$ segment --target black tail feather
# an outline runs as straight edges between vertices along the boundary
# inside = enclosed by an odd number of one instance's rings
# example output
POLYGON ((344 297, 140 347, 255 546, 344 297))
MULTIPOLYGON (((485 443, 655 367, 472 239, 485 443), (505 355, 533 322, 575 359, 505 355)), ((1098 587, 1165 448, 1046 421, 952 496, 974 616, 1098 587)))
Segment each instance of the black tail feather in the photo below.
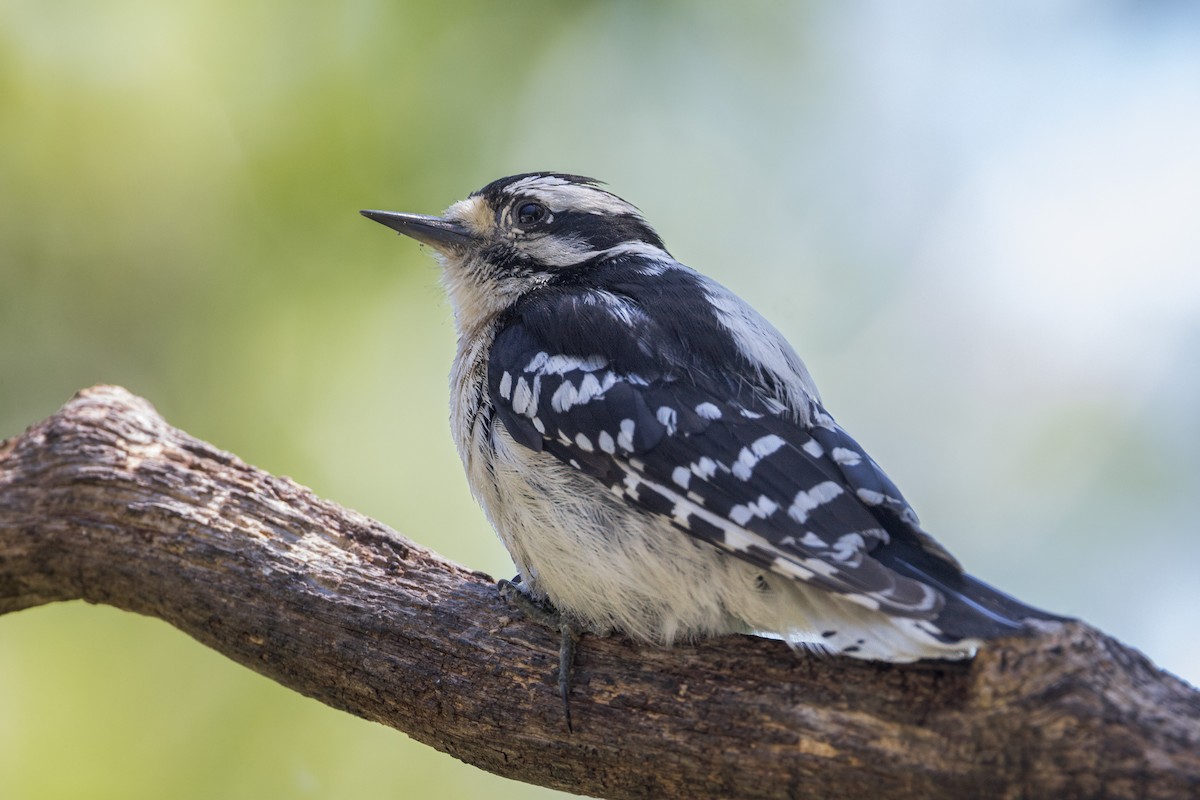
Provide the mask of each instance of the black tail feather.
POLYGON ((1017 634, 1028 629, 1025 620, 1066 621, 1070 619, 1032 607, 968 574, 954 571, 947 565, 916 552, 916 558, 907 558, 886 546, 874 555, 899 573, 920 581, 938 590, 944 596, 945 606, 934 621, 949 642, 967 638, 987 639, 1017 634))

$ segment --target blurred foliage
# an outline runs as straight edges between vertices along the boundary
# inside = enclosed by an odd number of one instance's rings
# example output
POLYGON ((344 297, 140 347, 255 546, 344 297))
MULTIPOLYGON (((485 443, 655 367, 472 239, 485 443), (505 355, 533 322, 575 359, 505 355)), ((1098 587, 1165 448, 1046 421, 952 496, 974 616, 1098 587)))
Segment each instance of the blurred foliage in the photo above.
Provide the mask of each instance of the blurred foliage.
MULTIPOLYGON (((1187 215, 1197 207, 1195 17, 1181 4, 1026 2, 989 10, 975 4, 538 2, 425 4, 355 0, 336 3, 0 0, 0 437, 15 434, 91 383, 119 383, 150 399, 172 424, 387 523, 453 559, 504 576, 512 566, 468 494, 446 430, 446 377, 455 335, 430 257, 356 214, 361 207, 434 212, 496 176, 540 168, 594 174, 643 208, 678 256, 730 284, 776 321, 807 357, 836 413, 892 472, 942 540, 975 570, 1031 602, 1089 618, 1184 673, 1200 674, 1191 567, 1200 556, 1189 500, 1200 474, 1196 243, 1187 215), (1102 259, 1110 252, 1139 252, 1138 271, 1102 259), (1053 264, 1012 274, 1041 251, 1055 254, 1053 264)), ((486 775, 387 730, 293 695, 156 622, 77 602, 0 617, 0 795, 6 798, 542 796, 553 794, 486 775)))

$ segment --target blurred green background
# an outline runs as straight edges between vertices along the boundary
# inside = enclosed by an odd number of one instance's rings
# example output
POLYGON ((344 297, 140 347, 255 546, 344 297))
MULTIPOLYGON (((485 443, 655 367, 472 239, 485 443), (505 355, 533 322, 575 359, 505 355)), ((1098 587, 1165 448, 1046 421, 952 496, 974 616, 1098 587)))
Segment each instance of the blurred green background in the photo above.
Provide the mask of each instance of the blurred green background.
MULTIPOLYGON (((1200 550, 1195 513, 1200 471, 1200 26, 1195 4, 1164 2, 549 3, 199 2, 0 0, 0 437, 15 435, 91 383, 118 383, 150 399, 171 423, 380 520, 455 560, 503 576, 512 566, 467 493, 446 428, 446 382, 455 337, 432 258, 357 214, 360 207, 435 212, 499 175, 544 168, 592 174, 644 209, 677 257, 728 284, 775 321, 805 356, 834 414, 889 470, 934 532, 974 572, 1037 605, 1086 618, 1194 682, 1200 679, 1200 550)), ((5 798, 536 797, 552 793, 500 779, 273 685, 156 621, 74 602, 0 617, 0 795, 5 798)))

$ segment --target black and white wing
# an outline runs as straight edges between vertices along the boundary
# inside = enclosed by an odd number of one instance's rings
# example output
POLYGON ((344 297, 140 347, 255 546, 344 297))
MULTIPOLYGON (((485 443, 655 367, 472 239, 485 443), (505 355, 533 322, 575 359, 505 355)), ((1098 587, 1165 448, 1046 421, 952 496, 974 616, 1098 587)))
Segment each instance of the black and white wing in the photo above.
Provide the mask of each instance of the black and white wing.
POLYGON ((850 600, 895 616, 933 620, 952 610, 961 635, 996 635, 995 627, 1017 627, 1005 608, 969 597, 976 583, 919 525, 915 514, 883 471, 813 398, 801 415, 781 402, 763 385, 739 375, 724 375, 678 335, 671 321, 655 318, 608 294, 584 291, 548 293, 523 306, 500 328, 489 357, 489 390, 497 418, 518 444, 546 453, 596 478, 632 505, 765 570, 845 595, 850 600))

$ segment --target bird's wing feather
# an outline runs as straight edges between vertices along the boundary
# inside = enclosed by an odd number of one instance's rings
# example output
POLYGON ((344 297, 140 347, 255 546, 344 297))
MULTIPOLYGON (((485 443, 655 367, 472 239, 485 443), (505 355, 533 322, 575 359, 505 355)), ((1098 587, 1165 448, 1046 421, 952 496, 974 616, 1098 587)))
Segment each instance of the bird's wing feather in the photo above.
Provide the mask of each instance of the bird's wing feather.
MULTIPOLYGON (((839 593, 866 606, 926 620, 936 617, 945 602, 941 594, 924 583, 894 571, 875 557, 897 535, 925 548, 927 538, 899 491, 859 446, 813 400, 809 424, 800 423, 796 414, 762 392, 723 392, 721 380, 681 366, 688 353, 669 349, 652 352, 641 343, 671 341, 662 331, 631 332, 638 325, 655 325, 650 319, 630 320, 630 308, 616 308, 603 299, 566 295, 543 298, 540 305, 510 319, 498 333, 490 355, 489 389, 497 417, 514 440, 595 477, 632 505, 764 569, 839 593), (569 353, 556 352, 541 332, 547 319, 555 320, 554 342, 576 342, 569 353), (630 348, 637 349, 638 372, 624 367, 630 348)), ((948 559, 939 567, 953 573, 958 566, 948 559)))

